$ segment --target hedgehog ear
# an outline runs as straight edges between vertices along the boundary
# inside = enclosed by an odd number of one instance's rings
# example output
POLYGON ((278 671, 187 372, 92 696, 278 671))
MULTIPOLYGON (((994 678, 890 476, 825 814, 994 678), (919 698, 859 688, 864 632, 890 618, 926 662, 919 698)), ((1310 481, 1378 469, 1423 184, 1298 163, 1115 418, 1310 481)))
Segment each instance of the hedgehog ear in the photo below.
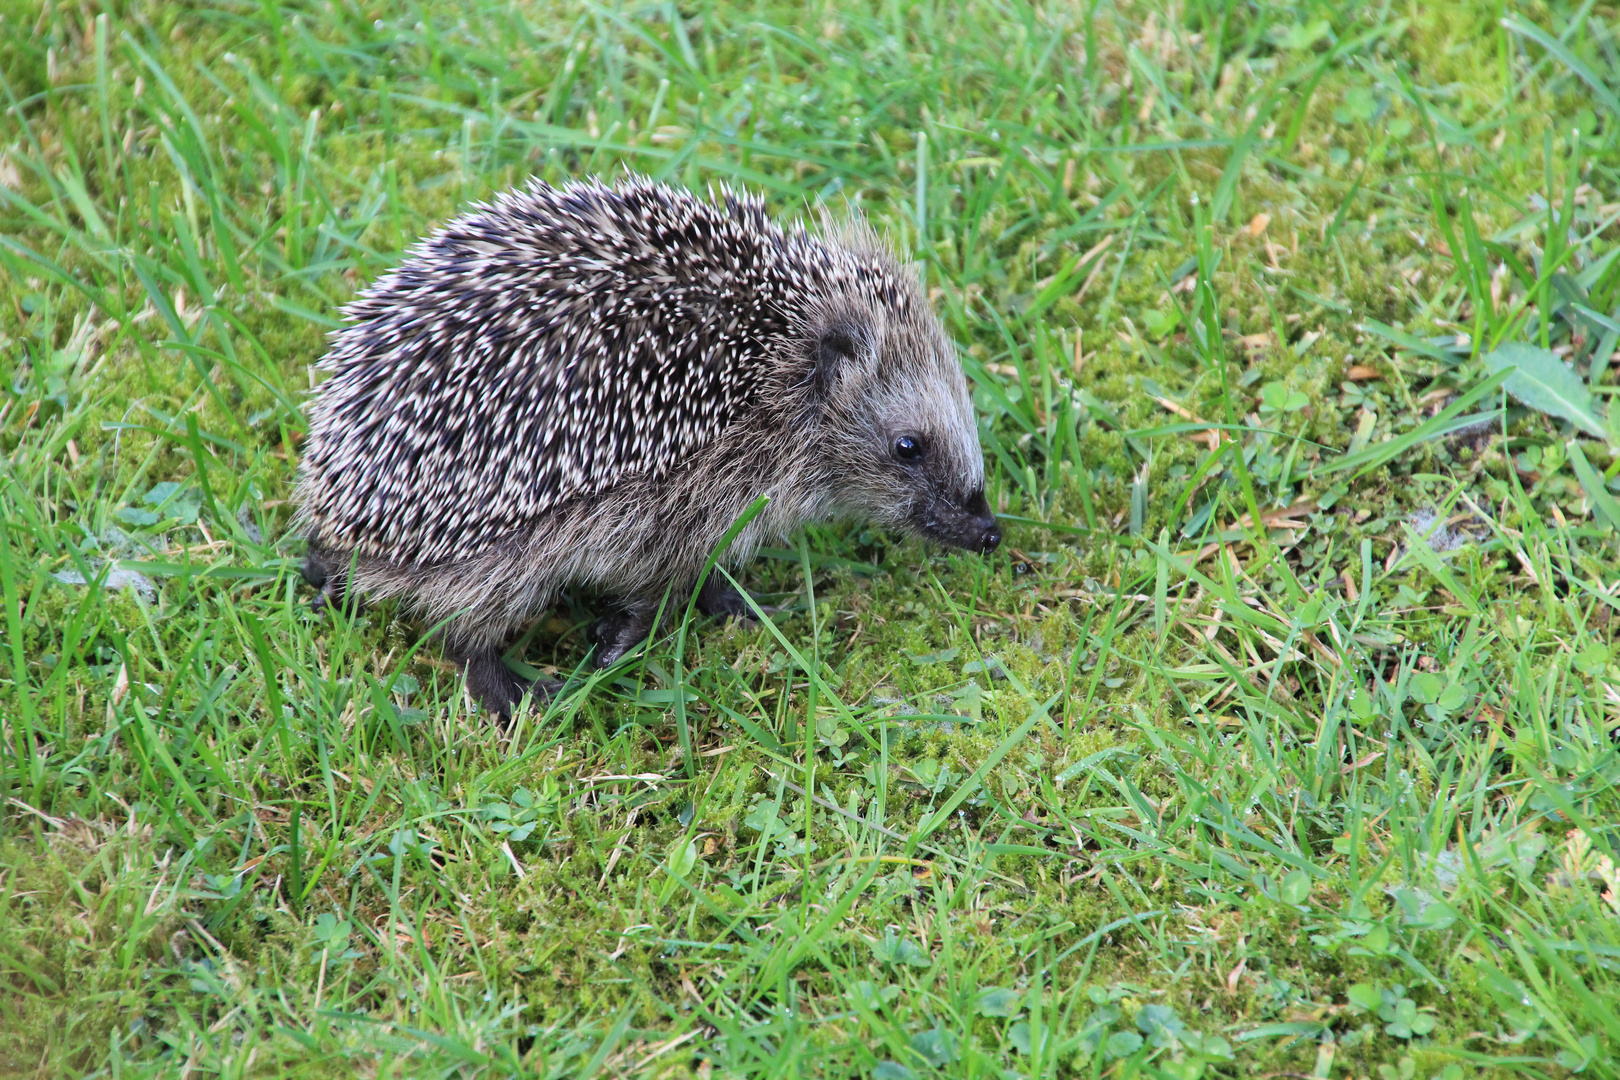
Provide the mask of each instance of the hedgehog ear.
POLYGON ((824 396, 830 392, 844 366, 856 358, 858 347, 855 328, 844 324, 834 324, 822 330, 816 341, 814 351, 814 365, 809 379, 819 396, 824 396))

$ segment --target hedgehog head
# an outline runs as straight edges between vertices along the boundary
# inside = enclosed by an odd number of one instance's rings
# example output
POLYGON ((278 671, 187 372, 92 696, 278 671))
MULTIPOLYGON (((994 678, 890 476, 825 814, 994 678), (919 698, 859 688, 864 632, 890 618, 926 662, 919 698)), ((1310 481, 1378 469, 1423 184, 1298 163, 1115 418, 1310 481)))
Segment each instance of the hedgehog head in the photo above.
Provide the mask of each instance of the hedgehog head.
POLYGON ((818 437, 829 452, 827 499, 841 514, 912 532, 942 544, 986 553, 998 547, 1002 534, 985 498, 983 460, 967 381, 953 345, 913 282, 886 274, 875 303, 852 295, 817 314, 806 342, 813 356, 812 385, 818 404, 818 437))

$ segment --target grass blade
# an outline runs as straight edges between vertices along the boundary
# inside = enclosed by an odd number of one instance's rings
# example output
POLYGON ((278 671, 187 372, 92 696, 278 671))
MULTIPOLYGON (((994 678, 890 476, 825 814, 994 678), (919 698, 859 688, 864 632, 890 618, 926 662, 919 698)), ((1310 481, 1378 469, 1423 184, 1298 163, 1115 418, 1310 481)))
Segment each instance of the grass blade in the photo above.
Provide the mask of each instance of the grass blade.
POLYGON ((1353 469, 1356 478, 1399 456, 1419 444, 1481 421, 1487 416, 1462 416, 1463 411, 1502 386, 1511 374, 1511 370, 1500 370, 1457 398, 1438 414, 1404 435, 1370 446, 1356 454, 1348 454, 1326 465, 1313 469, 1313 475, 1320 477, 1353 469))
POLYGON ((1500 25, 1509 31, 1537 43, 1562 62, 1574 74, 1588 85, 1597 101, 1612 113, 1616 118, 1620 120, 1620 97, 1561 42, 1536 26, 1525 21, 1515 14, 1500 19, 1500 25))
POLYGON ((1596 517, 1610 527, 1620 533, 1620 502, 1607 489, 1603 476, 1591 465, 1577 440, 1572 440, 1566 444, 1573 470, 1592 504, 1596 517))

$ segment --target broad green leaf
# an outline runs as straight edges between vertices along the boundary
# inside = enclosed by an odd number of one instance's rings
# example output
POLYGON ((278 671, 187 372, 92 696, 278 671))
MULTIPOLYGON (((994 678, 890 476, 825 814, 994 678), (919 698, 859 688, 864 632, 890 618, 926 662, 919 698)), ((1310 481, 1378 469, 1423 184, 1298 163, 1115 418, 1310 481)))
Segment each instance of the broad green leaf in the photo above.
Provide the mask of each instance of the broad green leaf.
POLYGON ((1412 697, 1419 702, 1425 704, 1431 704, 1437 701, 1443 689, 1444 685, 1440 677, 1434 674, 1425 672, 1420 672, 1412 675, 1409 683, 1409 687, 1412 697))
POLYGON ((1296 869, 1291 871, 1284 877, 1281 887, 1281 893, 1283 901, 1291 905, 1300 905, 1308 898, 1312 882, 1311 876, 1303 870, 1296 869))
POLYGON ((697 846, 694 840, 687 840, 676 844, 669 857, 668 863, 669 873, 678 878, 684 878, 689 875, 696 864, 697 858, 697 846))
POLYGON ((1111 1035, 1107 1041, 1104 1048, 1105 1056, 1110 1059, 1127 1056, 1140 1049, 1144 1041, 1141 1035, 1132 1031, 1120 1031, 1111 1035))
POLYGON ((999 987, 992 987, 980 991, 978 1001, 978 1010, 981 1015, 988 1017, 1013 1017, 1022 1011, 1022 995, 1014 991, 999 987))
POLYGON ((942 1068, 957 1058, 959 1050, 957 1039, 950 1031, 937 1027, 911 1036, 910 1047, 934 1068, 942 1068))
POLYGON ((1521 403, 1540 412, 1570 421, 1595 438, 1607 439, 1604 423, 1595 399, 1584 381, 1555 354, 1548 350, 1522 343, 1507 343, 1482 358, 1491 373, 1513 368, 1503 387, 1521 403))
POLYGON ((1351 1005, 1368 1012, 1376 1011, 1382 1002, 1382 995, 1375 984, 1365 983, 1356 983, 1347 988, 1346 995, 1351 1005))

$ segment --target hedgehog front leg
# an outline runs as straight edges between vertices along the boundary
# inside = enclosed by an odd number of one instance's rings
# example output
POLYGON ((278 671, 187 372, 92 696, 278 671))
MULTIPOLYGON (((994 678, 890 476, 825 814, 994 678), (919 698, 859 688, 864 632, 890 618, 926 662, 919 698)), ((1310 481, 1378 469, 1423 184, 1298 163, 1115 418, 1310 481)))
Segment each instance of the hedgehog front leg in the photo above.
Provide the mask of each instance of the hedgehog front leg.
POLYGON ((359 596, 347 588, 349 561, 311 543, 300 571, 307 583, 320 591, 311 602, 312 611, 321 612, 329 608, 336 608, 353 617, 364 610, 364 605, 359 596))

